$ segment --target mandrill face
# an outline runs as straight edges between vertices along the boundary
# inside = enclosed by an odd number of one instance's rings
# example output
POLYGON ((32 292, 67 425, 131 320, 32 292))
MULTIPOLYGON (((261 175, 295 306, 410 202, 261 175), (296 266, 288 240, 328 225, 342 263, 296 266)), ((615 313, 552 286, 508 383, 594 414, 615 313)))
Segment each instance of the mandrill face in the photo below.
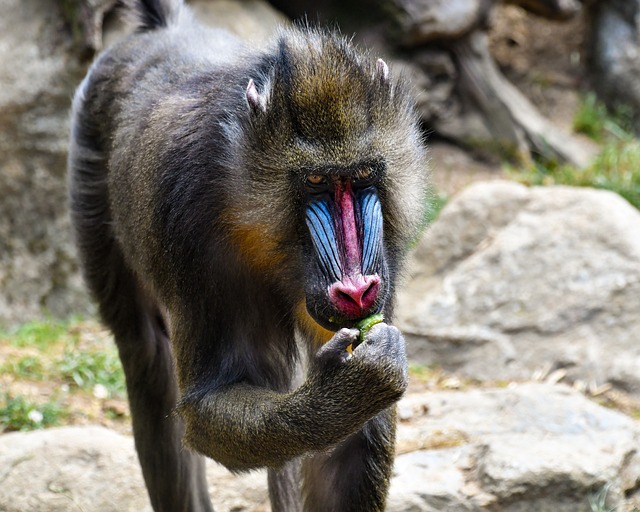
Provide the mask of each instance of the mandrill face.
POLYGON ((303 292, 305 307, 297 312, 299 320, 313 331, 320 327, 325 339, 341 328, 354 326, 361 320, 375 314, 391 312, 395 276, 401 259, 422 215, 425 201, 424 169, 426 165, 415 112, 401 81, 391 79, 388 67, 381 59, 373 60, 354 52, 337 39, 326 39, 313 32, 298 40, 285 42, 279 47, 278 57, 267 75, 257 75, 249 80, 245 96, 249 108, 246 123, 235 132, 249 134, 243 140, 253 142, 238 147, 252 180, 245 211, 253 212, 254 225, 264 219, 271 219, 271 227, 266 225, 259 238, 273 241, 263 253, 278 253, 282 264, 270 266, 281 270, 299 298, 303 292), (278 251, 278 247, 300 247, 302 252, 278 251))
POLYGON ((335 331, 342 327, 349 327, 366 317, 381 312, 384 308, 388 294, 387 280, 388 276, 383 239, 383 216, 378 191, 384 170, 383 165, 379 163, 361 163, 352 170, 344 169, 324 174, 311 174, 305 177, 306 206, 305 215, 312 247, 311 276, 306 292, 306 304, 308 313, 323 327, 335 331))

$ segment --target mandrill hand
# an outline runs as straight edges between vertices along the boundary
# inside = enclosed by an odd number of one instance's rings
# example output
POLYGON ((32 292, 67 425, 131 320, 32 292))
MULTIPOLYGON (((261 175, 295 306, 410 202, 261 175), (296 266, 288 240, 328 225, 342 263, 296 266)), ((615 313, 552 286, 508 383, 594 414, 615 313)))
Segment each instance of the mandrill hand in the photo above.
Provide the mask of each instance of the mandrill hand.
POLYGON ((359 333, 357 329, 342 329, 318 351, 313 361, 308 380, 305 384, 307 397, 311 400, 320 416, 331 417, 331 423, 347 434, 357 429, 374 416, 395 403, 405 391, 408 383, 408 369, 404 338, 398 329, 385 323, 379 323, 371 328, 365 337, 364 342, 357 346, 351 355, 347 351, 347 347, 357 341, 359 333))
POLYGON ((408 368, 405 341, 401 333, 396 327, 383 323, 378 323, 371 328, 365 336, 363 342, 354 349, 353 358, 355 362, 372 375, 379 374, 381 379, 385 384, 380 392, 387 391, 391 394, 397 394, 396 400, 400 398, 407 388, 408 382, 408 368))

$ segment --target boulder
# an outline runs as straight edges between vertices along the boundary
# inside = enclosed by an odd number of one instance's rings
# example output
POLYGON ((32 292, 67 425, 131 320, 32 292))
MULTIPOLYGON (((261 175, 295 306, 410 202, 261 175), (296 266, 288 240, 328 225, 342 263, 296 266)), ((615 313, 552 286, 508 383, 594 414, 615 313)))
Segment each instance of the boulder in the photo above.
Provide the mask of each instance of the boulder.
MULTIPOLYGON (((99 512, 152 512, 132 439, 101 427, 66 427, 23 433, 11 433, 0 436, 0 508, 4 512, 65 512, 71 510, 83 510, 99 512)), ((221 512, 265 512, 268 500, 265 474, 258 472, 235 476, 219 465, 207 460, 207 476, 215 510, 221 512)))
POLYGON ((136 512, 147 512, 151 511, 131 438, 123 436, 101 427, 71 427, 36 431, 28 433, 11 433, 0 436, 0 510, 7 512, 34 511, 62 512, 74 509, 81 510, 136 512))
POLYGON ((591 512, 590 502, 598 493, 607 494, 607 510, 630 510, 639 503, 635 493, 640 477, 640 459, 636 450, 640 434, 640 426, 632 419, 620 413, 599 406, 568 387, 542 384, 524 384, 502 389, 481 389, 410 395, 400 405, 406 410, 413 411, 413 415, 405 413, 405 422, 398 431, 398 450, 405 453, 398 456, 392 482, 389 511, 463 512, 497 510, 505 512, 591 512))
POLYGON ((77 270, 66 210, 66 149, 68 136, 70 99, 76 83, 80 80, 84 68, 73 55, 70 36, 65 25, 60 1, 52 3, 46 0, 5 0, 0 18, 0 139, 0 290, 0 324, 40 316, 44 312, 63 314, 72 311, 85 311, 86 299, 77 270))
POLYGON ((476 184, 464 190, 447 205, 419 245, 413 256, 407 282, 398 299, 398 324, 407 337, 410 356, 417 361, 442 367, 480 380, 529 379, 535 372, 566 371, 568 378, 599 384, 610 382, 635 393, 640 393, 640 345, 637 338, 640 327, 640 239, 640 213, 619 196, 611 192, 584 188, 558 187, 528 187, 510 182, 495 181, 476 184))

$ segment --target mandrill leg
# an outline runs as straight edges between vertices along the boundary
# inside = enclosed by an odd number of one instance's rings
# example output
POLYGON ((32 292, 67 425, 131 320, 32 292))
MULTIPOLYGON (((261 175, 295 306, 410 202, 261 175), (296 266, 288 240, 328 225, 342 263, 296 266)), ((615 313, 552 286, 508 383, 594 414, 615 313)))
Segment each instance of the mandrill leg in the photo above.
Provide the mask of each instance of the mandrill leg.
POLYGON ((382 412, 365 424, 362 430, 354 434, 338 445, 331 452, 318 454, 303 461, 302 473, 304 478, 303 491, 305 504, 304 512, 338 511, 343 512, 383 512, 393 465, 395 440, 395 405, 382 412))
POLYGON ((300 512, 302 509, 302 499, 300 489, 300 478, 301 464, 300 459, 293 459, 277 470, 273 469, 269 469, 268 474, 268 481, 272 512, 300 512))

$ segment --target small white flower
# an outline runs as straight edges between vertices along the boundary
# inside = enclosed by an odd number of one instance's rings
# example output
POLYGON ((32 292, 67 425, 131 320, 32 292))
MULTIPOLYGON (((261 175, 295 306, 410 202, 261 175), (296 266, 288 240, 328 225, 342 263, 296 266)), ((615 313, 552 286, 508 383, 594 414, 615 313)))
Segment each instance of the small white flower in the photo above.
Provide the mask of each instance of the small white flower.
POLYGON ((29 412, 27 416, 28 416, 29 420, 36 424, 41 424, 44 418, 44 417, 42 413, 39 411, 34 409, 30 411, 29 412))
POLYGON ((68 393, 70 389, 69 385, 67 384, 62 384, 60 388, 63 393, 68 393))
POLYGON ((101 384, 96 384, 93 389, 93 396, 96 398, 100 399, 104 399, 108 397, 109 396, 109 392, 107 388, 103 385, 101 384))

